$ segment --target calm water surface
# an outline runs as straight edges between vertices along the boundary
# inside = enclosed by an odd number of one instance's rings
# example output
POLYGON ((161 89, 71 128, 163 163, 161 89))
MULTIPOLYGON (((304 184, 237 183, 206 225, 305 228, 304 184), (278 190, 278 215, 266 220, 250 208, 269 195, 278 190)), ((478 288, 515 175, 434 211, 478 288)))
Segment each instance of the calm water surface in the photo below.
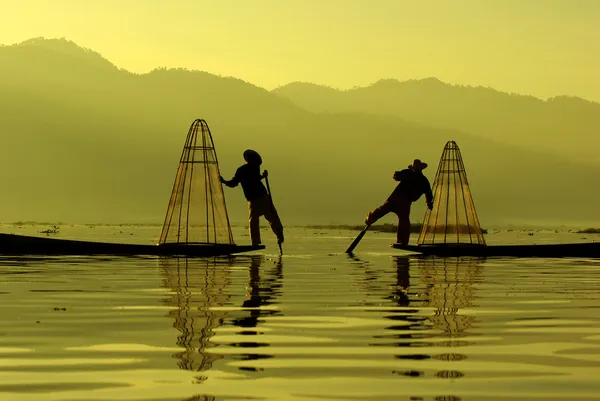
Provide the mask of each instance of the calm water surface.
MULTIPOLYGON (((276 254, 275 238, 265 230, 266 251, 229 258, 203 259, 127 258, 0 258, 0 400, 189 400, 600 400, 600 261, 577 259, 421 259, 388 248, 394 234, 368 233, 352 258, 342 253, 357 233, 332 230, 288 229, 282 258, 276 254)), ((58 237, 154 243, 159 227, 64 227, 58 237)), ((548 231, 529 236, 522 232, 491 232, 487 242, 581 241, 581 235, 548 231)), ((239 243, 249 242, 242 227, 234 232, 239 243)), ((28 229, 3 228, 3 232, 24 232, 28 229)))

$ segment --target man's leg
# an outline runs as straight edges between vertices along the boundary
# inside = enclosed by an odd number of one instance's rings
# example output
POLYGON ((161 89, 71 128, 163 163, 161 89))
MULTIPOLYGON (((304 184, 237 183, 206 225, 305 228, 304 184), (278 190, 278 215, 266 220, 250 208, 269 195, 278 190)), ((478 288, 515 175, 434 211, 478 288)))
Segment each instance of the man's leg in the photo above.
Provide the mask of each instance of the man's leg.
POLYGON ((369 213, 368 214, 365 220, 365 224, 370 225, 374 224, 375 222, 390 212, 391 210, 390 203, 386 202, 382 205, 374 209, 369 213))
POLYGON ((398 203, 394 211, 398 216, 397 239, 397 244, 408 245, 410 236, 410 230, 411 226, 410 219, 410 214, 411 202, 407 200, 398 203))
POLYGON ((260 245, 261 241, 259 219, 262 214, 262 208, 259 200, 253 200, 248 202, 249 214, 249 232, 253 246, 260 245))

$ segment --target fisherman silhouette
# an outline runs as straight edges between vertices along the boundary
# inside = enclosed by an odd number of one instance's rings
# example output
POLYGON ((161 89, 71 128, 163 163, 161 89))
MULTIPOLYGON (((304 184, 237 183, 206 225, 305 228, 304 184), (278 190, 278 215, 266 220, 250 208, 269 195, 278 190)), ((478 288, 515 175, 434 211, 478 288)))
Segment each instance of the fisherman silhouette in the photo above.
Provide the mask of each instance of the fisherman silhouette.
POLYGON ((395 213, 398 217, 397 237, 396 242, 402 245, 408 245, 410 234, 410 214, 411 204, 416 201, 425 193, 427 205, 430 210, 433 208, 433 196, 429 180, 423 175, 422 170, 426 168, 427 164, 416 158, 408 168, 394 173, 393 179, 400 182, 392 193, 384 203, 370 212, 364 220, 368 227, 381 218, 391 212, 395 213))
POLYGON ((260 168, 262 161, 261 156, 255 150, 248 149, 242 154, 246 163, 238 168, 233 178, 229 181, 220 176, 221 182, 229 187, 235 187, 240 183, 248 203, 249 217, 249 230, 252 243, 253 246, 260 245, 261 241, 259 221, 260 216, 264 216, 269 223, 272 230, 276 236, 279 245, 284 242, 283 227, 279 216, 261 179, 269 177, 266 169, 261 175, 260 168))

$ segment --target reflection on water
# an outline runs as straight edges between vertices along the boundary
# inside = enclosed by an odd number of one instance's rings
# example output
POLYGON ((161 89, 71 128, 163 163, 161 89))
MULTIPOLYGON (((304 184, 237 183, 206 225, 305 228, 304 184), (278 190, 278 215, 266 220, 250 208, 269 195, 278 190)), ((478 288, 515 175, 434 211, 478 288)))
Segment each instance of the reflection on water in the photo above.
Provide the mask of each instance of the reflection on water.
MULTIPOLYGON (((260 255, 255 255, 251 257, 250 265, 248 270, 249 274, 248 284, 246 288, 246 299, 242 302, 241 307, 244 315, 236 317, 231 321, 233 325, 240 328, 237 334, 249 337, 245 340, 231 343, 228 345, 250 349, 240 355, 240 360, 245 361, 250 361, 268 358, 273 356, 266 353, 251 352, 251 349, 255 349, 259 347, 269 347, 268 343, 259 341, 255 336, 262 334, 260 330, 257 326, 261 322, 260 318, 263 316, 281 316, 281 311, 268 308, 277 303, 276 298, 281 291, 283 276, 283 264, 280 257, 274 267, 263 272, 261 277, 261 267, 264 257, 260 255)), ((241 366, 237 369, 251 371, 264 370, 246 365, 247 366, 241 366)))
MULTIPOLYGON (((475 296, 475 292, 473 284, 479 281, 484 260, 476 258, 445 258, 439 259, 435 258, 428 262, 419 265, 421 279, 426 283, 427 292, 426 301, 426 306, 435 308, 435 314, 427 318, 435 328, 441 331, 447 339, 437 344, 449 348, 448 352, 432 356, 436 359, 446 361, 461 361, 467 358, 465 354, 455 349, 467 346, 468 342, 459 340, 471 335, 468 331, 476 321, 474 316, 465 315, 460 313, 460 309, 473 306, 472 302, 475 296)), ((436 372, 435 376, 439 378, 460 378, 464 376, 462 371, 449 369, 436 372)))
POLYGON ((429 319, 435 327, 447 335, 450 340, 443 345, 450 347, 465 344, 454 340, 466 336, 465 332, 474 324, 476 318, 467 315, 459 314, 461 308, 471 307, 475 296, 474 283, 479 282, 484 260, 475 258, 436 258, 429 262, 418 265, 420 278, 427 284, 427 301, 425 305, 435 308, 435 315, 429 319))
MULTIPOLYGON (((173 319, 173 325, 180 333, 175 344, 185 350, 172 355, 179 360, 178 365, 181 369, 196 371, 205 371, 210 369, 215 361, 224 357, 215 352, 206 352, 207 348, 215 346, 209 342, 215 334, 215 329, 223 325, 226 318, 230 318, 228 323, 240 329, 235 333, 247 337, 244 341, 230 342, 229 346, 249 349, 240 354, 240 360, 249 361, 273 357, 264 353, 251 352, 253 348, 269 347, 269 343, 259 341, 256 336, 263 334, 258 326, 263 316, 282 316, 281 311, 273 308, 281 291, 283 276, 283 264, 280 257, 270 268, 261 269, 265 257, 261 255, 253 255, 249 257, 201 259, 187 258, 166 258, 159 260, 164 278, 164 286, 172 291, 162 302, 166 305, 174 307, 167 315, 173 319), (222 307, 228 305, 232 299, 228 287, 231 283, 231 267, 247 265, 248 281, 245 291, 246 297, 236 310, 225 311, 222 307)), ((253 371, 263 369, 246 366, 238 369, 253 371)), ((206 380, 204 376, 198 376, 199 381, 206 380)))
MULTIPOLYGON (((385 328, 386 332, 372 337, 383 340, 394 340, 369 344, 373 346, 411 347, 415 350, 394 355, 395 358, 403 360, 427 360, 433 358, 443 361, 461 361, 467 359, 467 355, 454 349, 469 345, 458 339, 469 336, 468 330, 475 322, 475 317, 459 313, 460 309, 473 306, 474 292, 473 283, 477 282, 484 260, 471 258, 467 259, 450 258, 446 259, 426 259, 403 257, 394 257, 394 281, 388 294, 383 297, 397 307, 383 317, 395 323, 385 328), (411 270, 423 283, 422 289, 411 290, 411 270), (434 354, 423 352, 429 346, 447 347, 449 352, 434 354), (433 314, 426 315, 421 311, 428 308, 433 309, 433 314)), ((431 375, 438 378, 462 378, 465 374, 457 369, 451 369, 449 364, 449 369, 432 371, 431 375)), ((410 369, 412 370, 393 370, 394 374, 413 377, 427 377, 426 371, 410 369)), ((377 279, 376 275, 365 266, 365 281, 371 281, 377 279)))
MULTIPOLYGON (((506 399, 593 400, 600 390, 600 317, 596 312, 600 307, 600 264, 589 260, 532 260, 404 257, 394 254, 364 253, 360 256, 305 254, 291 247, 285 256, 273 259, 266 254, 216 258, 25 258, 0 260, 0 301, 5 307, 0 319, 0 400, 17 401, 54 399, 64 401, 94 400, 183 401, 259 399, 271 401, 288 400, 495 400, 506 399)), ((317 250, 327 241, 305 240, 317 250)))
MULTIPOLYGON (((164 305, 176 307, 169 311, 168 315, 173 319, 173 327, 180 332, 175 343, 185 351, 175 353, 173 357, 179 359, 178 366, 182 369, 196 371, 205 371, 211 368, 214 361, 222 357, 216 354, 205 352, 211 338, 214 334, 214 329, 222 324, 226 313, 222 311, 214 310, 214 307, 224 306, 231 297, 226 290, 230 282, 230 272, 228 268, 233 265, 232 258, 215 258, 201 259, 185 257, 181 258, 161 258, 160 263, 164 280, 164 286, 172 291, 167 298, 163 299, 164 305)), ((200 375, 197 380, 205 380, 200 375)))

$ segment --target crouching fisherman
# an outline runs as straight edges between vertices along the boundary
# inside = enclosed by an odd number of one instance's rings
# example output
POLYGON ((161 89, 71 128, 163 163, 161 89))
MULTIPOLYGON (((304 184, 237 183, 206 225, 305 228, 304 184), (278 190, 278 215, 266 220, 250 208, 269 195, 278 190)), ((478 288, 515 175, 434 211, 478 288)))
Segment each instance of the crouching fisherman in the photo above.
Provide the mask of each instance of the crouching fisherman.
POLYGON ((431 187, 427 178, 423 175, 422 170, 426 168, 427 164, 415 159, 412 165, 408 166, 408 168, 394 173, 393 179, 400 182, 392 193, 382 206, 376 208, 367 215, 365 222, 369 227, 381 218, 391 212, 395 213, 398 217, 397 238, 397 243, 403 245, 408 245, 410 234, 410 214, 411 204, 416 201, 425 193, 428 208, 432 211, 433 205, 433 197, 431 187))
POLYGON ((242 154, 246 163, 238 168, 233 178, 229 181, 220 176, 221 182, 229 187, 235 187, 240 183, 244 194, 248 202, 249 218, 249 230, 253 246, 260 245, 261 241, 259 222, 259 217, 264 216, 269 223, 272 230, 276 236, 279 246, 284 242, 283 227, 277 212, 267 191, 261 180, 269 175, 266 170, 261 175, 260 168, 262 162, 262 158, 256 151, 248 149, 242 154))

